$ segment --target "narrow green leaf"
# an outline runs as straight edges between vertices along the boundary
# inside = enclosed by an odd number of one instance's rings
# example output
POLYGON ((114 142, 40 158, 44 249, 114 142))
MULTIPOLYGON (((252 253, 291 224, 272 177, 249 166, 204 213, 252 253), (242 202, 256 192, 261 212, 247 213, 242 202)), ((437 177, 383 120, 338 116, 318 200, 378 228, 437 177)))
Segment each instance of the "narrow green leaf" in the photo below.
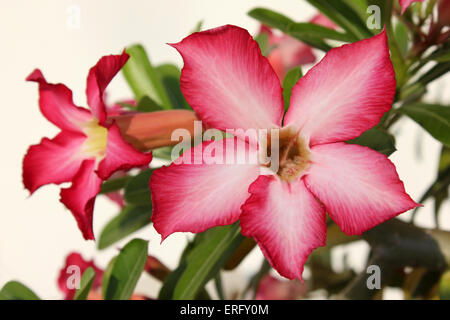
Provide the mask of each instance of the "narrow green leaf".
POLYGON ((291 36, 303 41, 328 39, 341 41, 346 42, 351 42, 355 39, 353 37, 348 35, 323 26, 311 23, 293 23, 288 26, 287 34, 291 35, 291 36))
POLYGON ((122 69, 124 76, 134 93, 137 101, 141 100, 144 96, 148 96, 164 109, 171 109, 171 104, 156 70, 151 64, 145 50, 140 44, 130 46, 126 51, 130 56, 128 61, 122 69))
POLYGON ((115 217, 104 227, 101 233, 97 244, 99 250, 104 249, 128 236, 134 232, 137 231, 151 223, 152 208, 151 203, 147 205, 128 205, 115 217))
POLYGON ((399 20, 395 26, 394 31, 395 39, 398 45, 399 50, 403 57, 405 57, 408 51, 409 47, 409 35, 408 30, 404 23, 400 22, 399 20))
POLYGON ((105 295, 105 299, 110 300, 129 300, 133 293, 136 285, 144 269, 148 255, 148 242, 140 239, 133 239, 123 248, 112 265, 112 269, 109 275, 105 295))
POLYGON ((159 76, 174 109, 180 109, 192 109, 191 108, 185 99, 181 91, 180 86, 180 79, 181 73, 179 69, 176 65, 170 64, 163 64, 156 67, 156 70, 159 76))
POLYGON ((393 136, 386 131, 382 129, 378 128, 373 128, 361 134, 358 138, 353 139, 346 142, 353 144, 357 144, 368 147, 379 152, 384 154, 388 156, 392 154, 392 153, 396 151, 395 144, 395 140, 393 136))
POLYGON ((251 17, 259 21, 264 24, 269 26, 280 30, 287 33, 288 26, 292 23, 294 23, 294 21, 287 17, 281 14, 268 9, 262 8, 256 8, 251 10, 248 14, 251 17))
POLYGON ((154 169, 147 169, 142 171, 138 174, 130 179, 125 186, 124 197, 125 201, 130 204, 141 205, 151 205, 151 195, 149 185, 149 181, 154 169))
POLYGON ((129 176, 126 176, 118 178, 110 179, 102 183, 100 194, 104 194, 117 191, 122 189, 124 187, 131 177, 129 176))
POLYGON ((208 234, 208 238, 203 241, 190 252, 186 259, 186 267, 177 284, 174 291, 174 299, 193 299, 204 286, 210 280, 215 276, 244 239, 240 232, 240 228, 238 224, 234 225, 214 228, 214 231, 208 234))
POLYGON ((81 279, 80 283, 80 287, 75 293, 74 300, 86 300, 86 297, 87 298, 95 278, 96 274, 96 273, 92 267, 89 267, 89 268, 85 270, 81 279))
POLYGON ((136 111, 143 112, 151 112, 165 110, 152 99, 148 96, 143 96, 139 101, 136 107, 136 111))
POLYGON ((267 56, 267 55, 269 52, 269 48, 268 44, 269 40, 268 41, 269 37, 267 33, 261 33, 254 37, 254 39, 258 44, 260 48, 262 55, 267 56))
POLYGON ((421 76, 417 82, 425 86, 429 83, 437 79, 445 74, 450 71, 450 62, 440 62, 433 67, 423 75, 421 76))
POLYGON ((0 291, 0 300, 40 300, 40 298, 30 289, 21 283, 16 281, 11 281, 7 283, 6 283, 2 289, 0 291))
POLYGON ((296 67, 289 70, 284 79, 283 84, 283 94, 285 110, 286 112, 289 107, 291 94, 292 89, 294 86, 303 75, 302 72, 301 67, 296 67))
POLYGON ((349 6, 342 0, 335 0, 331 1, 327 0, 305 0, 314 6, 331 20, 340 26, 345 30, 352 36, 354 41, 363 39, 369 37, 373 35, 368 29, 365 23, 357 13, 349 6))
POLYGON ((114 265, 117 259, 117 256, 115 256, 115 257, 111 259, 106 268, 104 271, 102 278, 102 295, 103 299, 106 299, 106 295, 108 288, 109 282, 114 265))
POLYGON ((450 147, 450 107, 441 105, 420 103, 419 103, 405 105, 398 109, 398 111, 408 116, 419 124, 435 138, 450 147))

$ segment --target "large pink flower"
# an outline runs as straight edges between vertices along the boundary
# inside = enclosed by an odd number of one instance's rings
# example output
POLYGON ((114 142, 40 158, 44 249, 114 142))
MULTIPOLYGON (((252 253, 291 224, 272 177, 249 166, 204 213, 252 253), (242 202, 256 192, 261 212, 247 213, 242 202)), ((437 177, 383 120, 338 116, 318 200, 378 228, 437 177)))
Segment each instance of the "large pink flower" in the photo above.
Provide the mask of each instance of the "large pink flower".
MULTIPOLYGON (((299 65, 310 64, 316 62, 316 57, 313 52, 312 47, 286 34, 278 35, 273 32, 269 27, 262 25, 260 29, 260 34, 268 34, 268 43, 269 47, 273 47, 268 56, 268 60, 282 82, 287 72, 292 68, 299 65)), ((335 29, 336 25, 322 14, 317 14, 308 22, 320 25, 331 29, 335 29)))
POLYGON ((239 158, 263 150, 263 146, 244 142, 233 144, 241 139, 239 135, 219 141, 206 142, 191 149, 183 157, 201 159, 191 164, 177 162, 155 171, 150 182, 154 210, 152 219, 155 227, 163 239, 175 232, 200 232, 215 226, 233 223, 239 219, 243 234, 254 238, 273 267, 286 278, 301 278, 304 263, 312 250, 326 243, 326 212, 348 235, 359 234, 418 205, 406 193, 393 165, 386 156, 366 147, 347 144, 343 141, 354 138, 377 124, 384 113, 391 108, 395 91, 395 80, 385 32, 368 39, 333 49, 293 87, 289 110, 283 119, 283 101, 280 83, 268 60, 262 56, 258 45, 244 29, 228 25, 219 28, 192 34, 174 46, 185 60, 181 76, 181 88, 188 102, 204 122, 219 129, 264 129, 279 128, 281 157, 278 171, 268 175, 261 175, 259 163, 233 164, 215 164, 198 157, 201 151, 215 147, 215 154, 220 154, 231 145, 239 158))
POLYGON ((121 55, 112 55, 101 58, 95 66, 91 68, 87 80, 87 100, 90 110, 76 106, 72 99, 72 92, 64 84, 53 84, 47 83, 40 70, 36 69, 26 80, 39 83, 39 100, 40 110, 47 119, 62 130, 54 139, 43 138, 40 144, 31 146, 28 150, 23 162, 23 182, 26 188, 32 193, 40 187, 47 184, 54 183, 72 182, 71 186, 61 190, 61 200, 72 212, 85 239, 94 239, 93 228, 93 209, 96 196, 99 193, 102 181, 110 177, 114 172, 148 164, 152 157, 150 153, 146 154, 140 152, 122 138, 118 126, 112 122, 107 120, 107 113, 103 99, 104 91, 109 83, 126 62, 129 57, 124 51, 121 55))

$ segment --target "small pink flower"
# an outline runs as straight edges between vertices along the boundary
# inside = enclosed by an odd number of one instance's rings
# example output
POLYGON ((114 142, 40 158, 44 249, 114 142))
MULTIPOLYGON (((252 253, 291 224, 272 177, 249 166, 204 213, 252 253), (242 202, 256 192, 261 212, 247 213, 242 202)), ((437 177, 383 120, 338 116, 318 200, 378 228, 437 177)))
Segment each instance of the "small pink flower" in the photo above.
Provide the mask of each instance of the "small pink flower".
POLYGON ((95 291, 101 287, 103 272, 104 271, 96 266, 93 260, 88 261, 84 260, 81 254, 74 252, 69 254, 66 258, 65 265, 60 271, 58 279, 58 286, 61 291, 64 295, 64 300, 72 300, 74 296, 77 289, 75 288, 70 288, 68 281, 70 281, 69 277, 73 276, 74 273, 71 267, 78 267, 79 274, 80 278, 86 270, 90 267, 92 267, 96 273, 91 289, 91 290, 95 291))
MULTIPOLYGON (((184 65, 181 76, 181 91, 201 120, 218 129, 265 129, 280 128, 280 150, 287 156, 280 161, 279 170, 271 175, 260 175, 260 164, 211 164, 205 161, 192 164, 175 162, 154 172, 150 182, 154 212, 152 218, 154 226, 164 239, 174 232, 201 232, 212 227, 234 223, 239 219, 243 234, 256 240, 268 261, 284 277, 301 279, 304 264, 311 251, 326 242, 326 212, 349 235, 359 234, 418 205, 406 193, 394 166, 386 156, 366 147, 344 143, 377 124, 384 113, 390 109, 395 92, 395 76, 389 53, 386 32, 364 40, 333 49, 294 86, 288 110, 283 121, 284 107, 280 82, 266 58, 262 56, 259 47, 246 30, 235 26, 229 25, 193 34, 174 46, 183 57, 184 65)), ((214 149, 217 155, 232 143, 241 139, 237 136, 219 141, 205 142, 184 153, 195 158, 204 149, 214 149)), ((238 158, 245 154, 260 152, 254 144, 242 142, 233 145, 238 158)))
MULTIPOLYGON (((269 47, 273 47, 268 56, 268 59, 278 76, 280 80, 284 79, 285 74, 292 68, 299 65, 310 64, 316 62, 316 57, 310 46, 294 38, 284 34, 280 35, 275 34, 269 27, 262 25, 260 29, 260 34, 264 33, 268 35, 268 43, 269 47)), ((331 29, 335 29, 336 25, 327 18, 321 14, 318 14, 310 20, 310 23, 318 24, 331 29)))
POLYGON ((89 109, 78 107, 72 102, 72 92, 64 84, 53 84, 47 83, 40 70, 36 69, 26 80, 39 83, 39 100, 40 110, 47 119, 62 130, 54 139, 43 138, 40 144, 31 146, 28 150, 23 161, 23 183, 32 195, 41 186, 52 183, 72 182, 71 187, 61 189, 61 202, 72 212, 85 239, 94 239, 93 228, 93 209, 96 196, 99 193, 102 181, 108 179, 114 172, 148 164, 152 157, 150 153, 145 154, 138 151, 122 138, 119 128, 115 123, 107 120, 107 113, 103 99, 104 91, 109 83, 126 62, 129 55, 124 52, 120 55, 112 55, 103 57, 89 72, 86 92, 89 109))
POLYGON ((414 2, 423 2, 423 0, 399 0, 400 5, 402 9, 402 13, 401 11, 402 15, 410 5, 414 2))

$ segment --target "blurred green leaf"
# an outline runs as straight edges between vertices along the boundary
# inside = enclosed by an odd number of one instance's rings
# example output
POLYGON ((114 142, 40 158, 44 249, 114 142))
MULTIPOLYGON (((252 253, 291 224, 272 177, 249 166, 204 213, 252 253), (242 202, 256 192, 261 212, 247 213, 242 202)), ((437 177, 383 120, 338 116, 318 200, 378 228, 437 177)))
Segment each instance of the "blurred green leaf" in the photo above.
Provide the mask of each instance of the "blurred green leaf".
POLYGON ((11 281, 7 283, 6 283, 2 289, 0 291, 0 300, 40 300, 38 296, 30 289, 21 283, 16 281, 11 281))
POLYGON ((186 257, 186 266, 175 287, 173 299, 193 299, 205 285, 209 281, 219 272, 221 267, 224 265, 244 239, 240 232, 240 228, 238 224, 227 226, 214 228, 206 235, 207 237, 195 247, 192 250, 186 257))
POLYGON ((417 82, 425 86, 429 83, 437 79, 445 74, 450 71, 450 62, 440 62, 433 67, 423 75, 421 76, 417 82))
POLYGON ((396 151, 395 144, 395 140, 393 136, 386 131, 382 129, 378 128, 373 128, 368 130, 356 138, 348 141, 347 142, 351 144, 357 144, 368 147, 379 152, 384 154, 388 156, 392 154, 392 153, 396 151))
POLYGON ((398 45, 399 50, 403 57, 405 57, 408 51, 409 41, 409 35, 408 30, 404 23, 400 22, 399 20, 395 26, 394 31, 395 39, 398 45))
POLYGON ((152 99, 148 96, 143 96, 139 101, 135 109, 140 112, 151 112, 165 110, 159 105, 152 99))
POLYGON ((125 186, 124 197, 125 201, 130 204, 141 205, 151 205, 151 195, 149 185, 149 181, 154 169, 147 169, 142 171, 138 174, 130 179, 125 186))
POLYGON ((105 299, 108 287, 109 281, 111 277, 112 269, 113 271, 114 264, 117 258, 117 256, 115 256, 115 257, 111 259, 103 273, 102 280, 102 295, 103 299, 105 299))
POLYGON ((191 34, 196 32, 200 32, 202 28, 203 22, 203 20, 200 20, 196 25, 194 29, 191 32, 191 34))
POLYGON ((254 39, 258 44, 260 48, 262 55, 267 56, 267 55, 269 52, 268 42, 269 37, 267 33, 261 33, 254 37, 254 39))
POLYGON ((84 272, 80 282, 80 287, 75 293, 74 300, 86 300, 90 291, 96 275, 96 273, 92 267, 88 267, 84 272))
POLYGON ((353 37, 353 41, 364 39, 369 37, 373 35, 368 29, 365 23, 359 15, 348 5, 342 0, 335 0, 331 1, 327 0, 305 0, 316 8, 330 19, 340 26, 349 33, 349 35, 353 37))
POLYGON ((191 109, 191 108, 185 99, 181 91, 180 86, 180 79, 181 73, 179 69, 176 65, 170 64, 163 64, 156 67, 156 70, 160 78, 162 83, 174 109, 191 109))
POLYGON ((283 84, 283 94, 285 110, 286 112, 289 107, 291 94, 292 89, 294 86, 303 75, 302 72, 301 67, 296 67, 289 70, 284 79, 283 84))
POLYGON ((439 286, 439 298, 442 300, 450 300, 450 271, 447 271, 442 275, 439 286))
POLYGON ((148 255, 148 242, 140 239, 133 239, 123 248, 112 264, 112 268, 108 276, 108 280, 106 281, 105 300, 129 300, 133 293, 136 285, 144 269, 148 255))
POLYGON ((268 9, 262 8, 256 8, 251 10, 248 14, 251 17, 257 20, 266 25, 280 30, 286 33, 289 25, 295 22, 287 17, 281 14, 268 9))
POLYGON ((122 189, 130 179, 132 177, 128 176, 124 176, 122 177, 110 179, 102 183, 100 194, 104 194, 117 191, 122 189))
POLYGON ((138 44, 128 47, 126 51, 130 56, 128 61, 122 69, 124 76, 134 93, 137 101, 141 100, 144 96, 148 96, 164 109, 171 109, 171 103, 162 84, 157 72, 150 62, 144 47, 138 44))
POLYGON ((405 105, 398 109, 398 111, 408 116, 419 124, 436 139, 448 146, 450 146, 450 107, 436 104, 415 103, 405 105))
POLYGON ((151 203, 146 205, 128 205, 115 217, 104 227, 97 243, 98 249, 104 249, 118 241, 128 236, 134 232, 137 231, 151 223, 152 207, 151 203))
POLYGON ((348 35, 323 26, 311 23, 293 23, 288 26, 287 33, 292 36, 300 40, 305 41, 311 40, 312 41, 317 40, 328 39, 341 41, 346 42, 351 42, 355 39, 353 37, 348 35))

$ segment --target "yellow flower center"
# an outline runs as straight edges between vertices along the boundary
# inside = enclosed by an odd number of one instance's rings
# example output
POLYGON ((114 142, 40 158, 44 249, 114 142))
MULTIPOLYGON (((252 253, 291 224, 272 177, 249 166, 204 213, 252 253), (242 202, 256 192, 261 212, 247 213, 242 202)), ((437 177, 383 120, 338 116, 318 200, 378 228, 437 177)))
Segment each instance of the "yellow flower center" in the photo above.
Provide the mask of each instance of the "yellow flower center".
POLYGON ((83 126, 83 132, 87 137, 87 138, 82 147, 83 154, 97 158, 99 160, 103 158, 106 154, 107 138, 107 134, 108 132, 106 128, 98 124, 98 121, 94 120, 89 122, 83 126))

